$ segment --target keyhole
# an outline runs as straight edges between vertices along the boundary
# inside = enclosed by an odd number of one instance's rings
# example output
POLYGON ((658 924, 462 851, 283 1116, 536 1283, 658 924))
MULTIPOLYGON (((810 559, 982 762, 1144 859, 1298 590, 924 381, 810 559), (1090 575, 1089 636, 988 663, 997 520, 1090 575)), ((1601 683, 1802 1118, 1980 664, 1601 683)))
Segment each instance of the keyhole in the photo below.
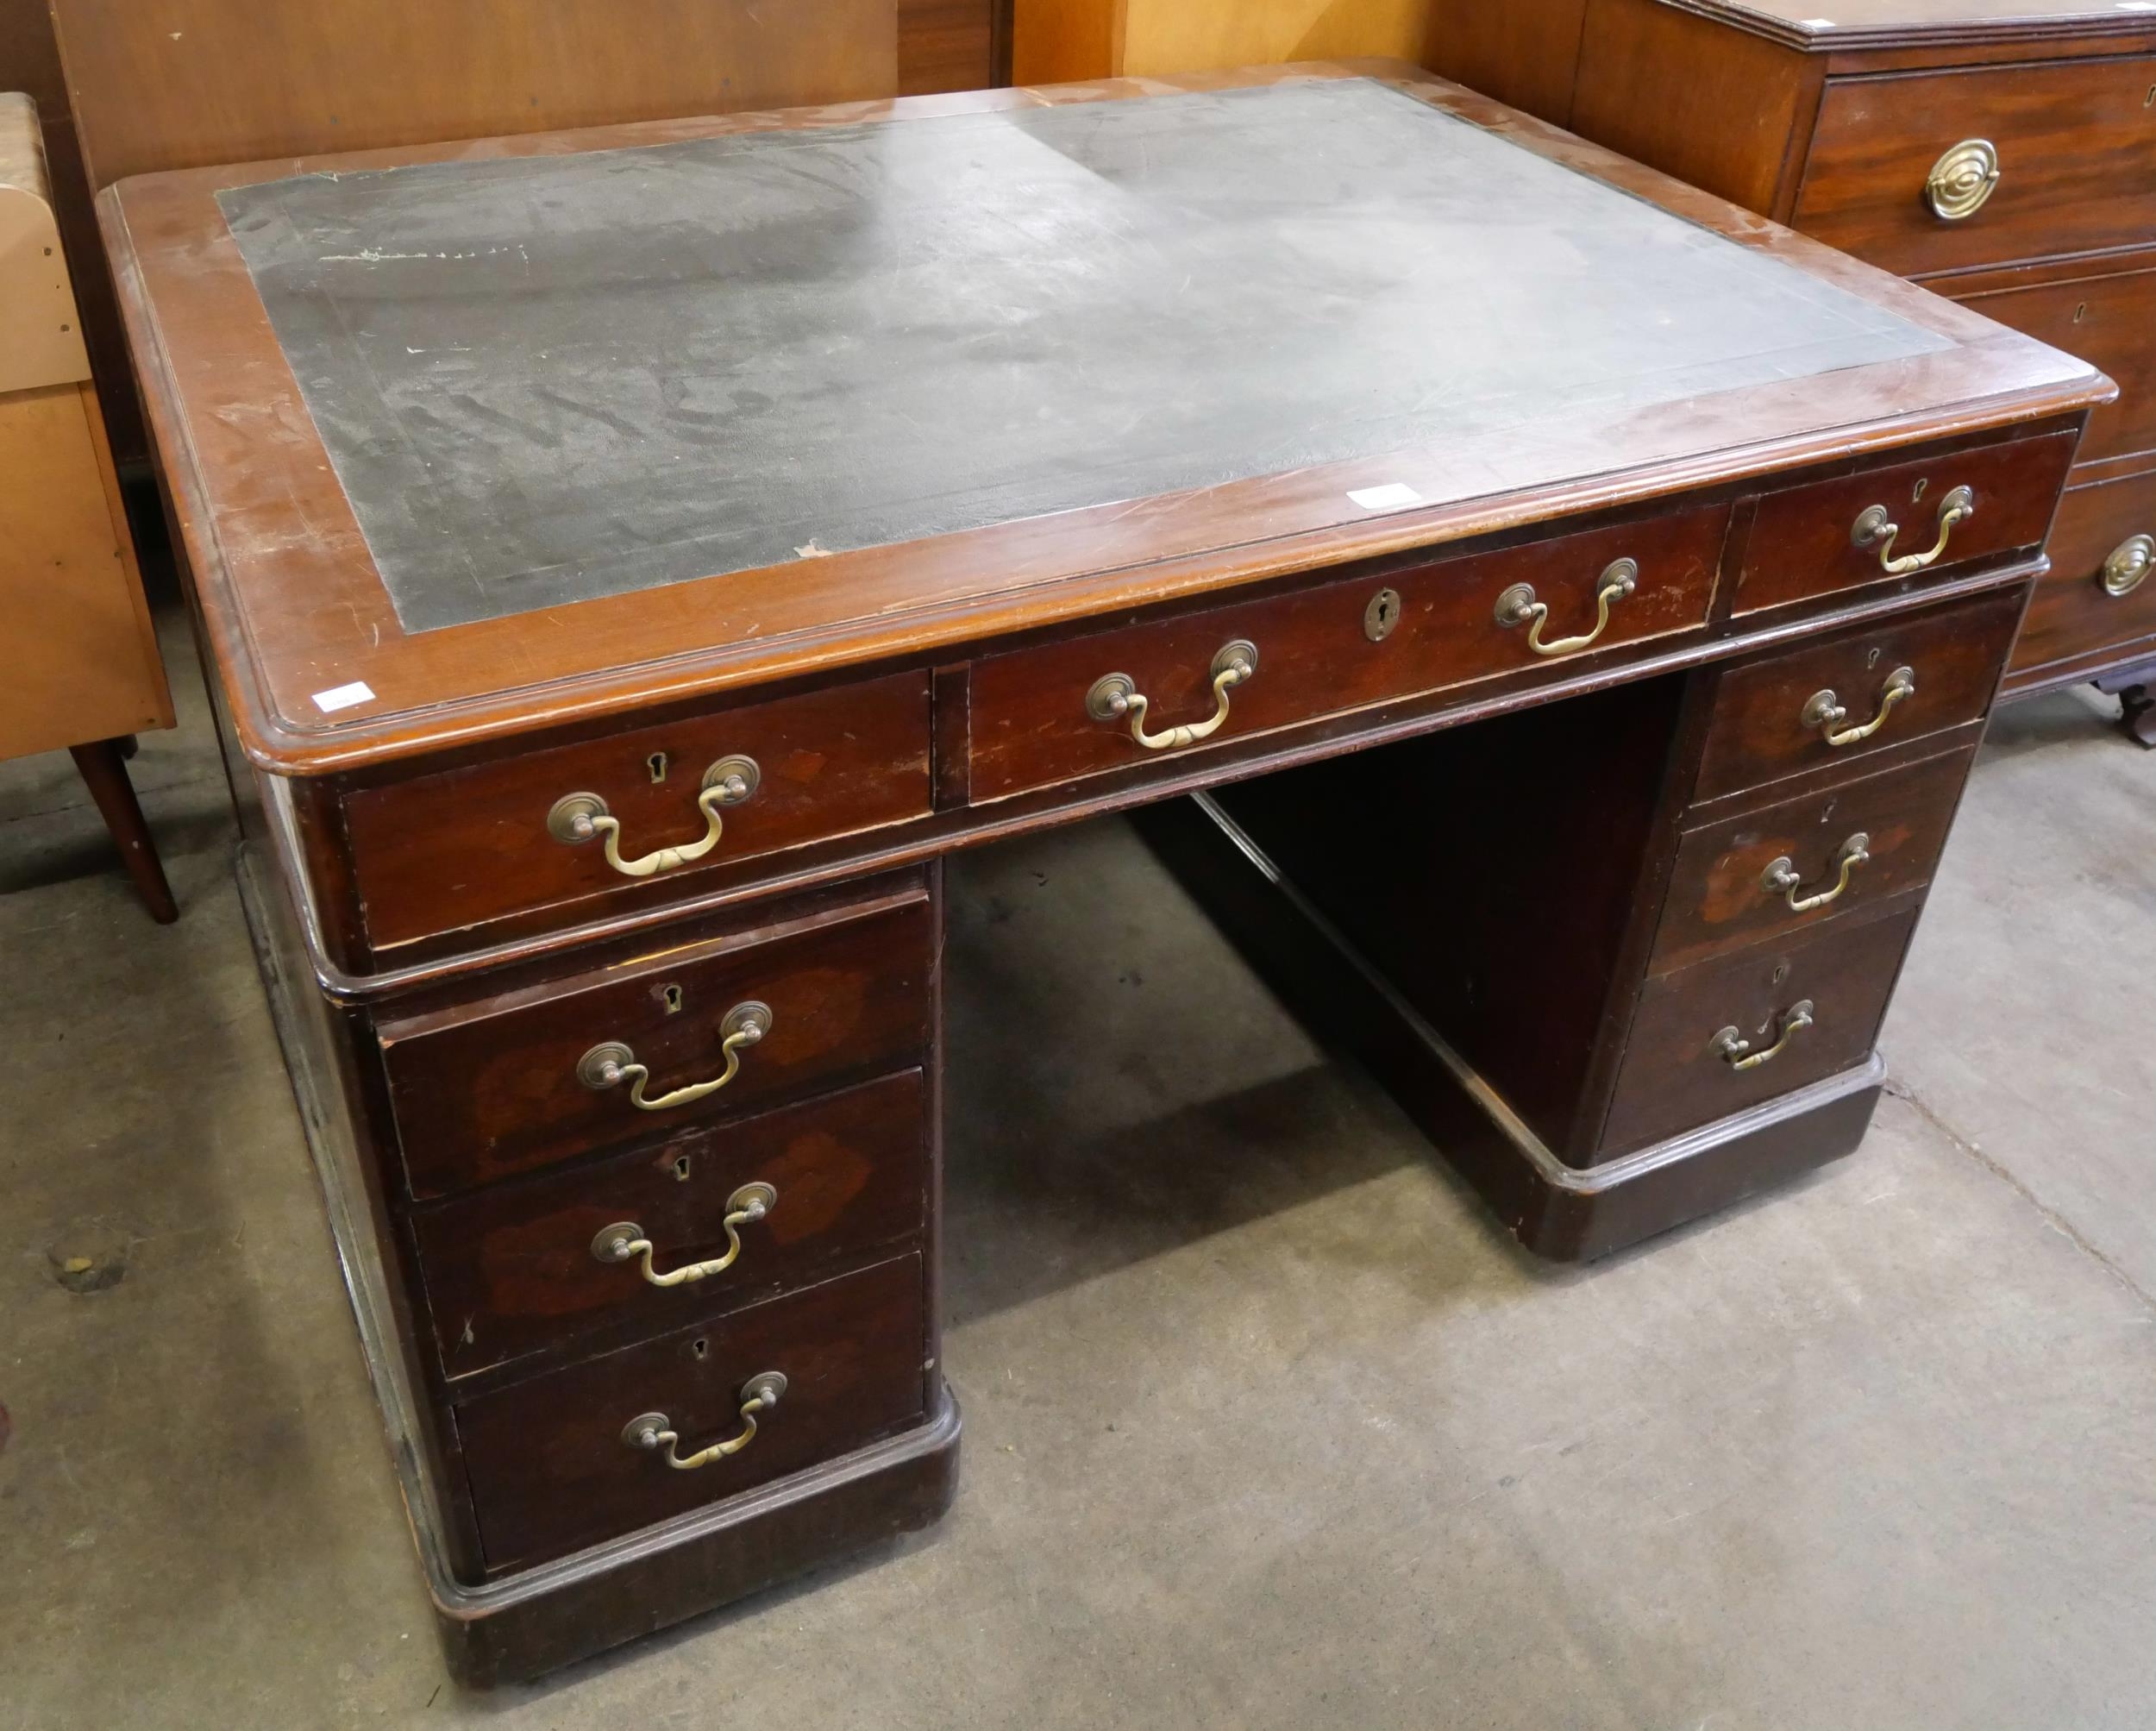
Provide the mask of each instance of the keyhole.
POLYGON ((676 1157, 672 1163, 673 1176, 677 1182, 686 1182, 691 1176, 692 1162, 691 1157, 685 1153, 676 1157))
POLYGON ((2156 85, 2153 85, 2145 97, 2144 101, 2144 108, 2156 107, 2156 85))
POLYGON ((1875 647, 1869 650, 1865 664, 1868 670, 1877 668, 1883 654, 1881 649, 1875 647))
POLYGON ((2084 320, 2087 310, 2087 304, 2084 301, 2078 304, 2072 317, 2072 323, 2078 323, 2084 320))
POLYGON ((1921 502, 1928 484, 1927 478, 1920 478, 1915 484, 1912 494, 1912 502, 1921 502))
POLYGON ((1783 983, 1788 977, 1790 970, 1789 964, 1784 961, 1777 963, 1773 970, 1771 978, 1772 983, 1777 986, 1783 983))
POLYGON ((655 784, 662 783, 667 778, 669 762, 667 754, 662 751, 651 754, 646 760, 651 782, 655 784))
POLYGON ((683 1007, 683 990, 678 984, 668 984, 663 988, 661 994, 664 1013, 670 1015, 678 1013, 683 1007))
POLYGON ((1820 822, 1823 825, 1832 823, 1839 802, 1830 799, 1824 806, 1820 822))
POLYGON ((693 1357, 700 1361, 707 1357, 709 1349, 707 1339, 699 1337, 692 1344, 691 1351, 693 1357))

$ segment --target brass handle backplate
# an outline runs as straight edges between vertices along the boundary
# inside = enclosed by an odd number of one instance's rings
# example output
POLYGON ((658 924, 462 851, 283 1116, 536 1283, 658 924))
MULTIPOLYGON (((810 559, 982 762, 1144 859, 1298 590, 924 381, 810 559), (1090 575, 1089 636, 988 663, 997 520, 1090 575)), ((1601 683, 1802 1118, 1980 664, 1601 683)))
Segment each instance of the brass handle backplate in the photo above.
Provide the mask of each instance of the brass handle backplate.
POLYGON ((1874 504, 1858 516, 1851 530, 1851 544, 1860 549, 1876 549, 1882 569, 1889 574, 1902 575, 1927 568, 1944 555, 1954 526, 1973 516, 1976 501, 1972 488, 1960 485, 1941 498, 1937 516, 1938 536, 1934 545, 1927 552, 1893 556, 1892 549, 1899 530, 1885 505, 1874 504))
POLYGON ((2146 534, 2136 534, 2122 543, 2108 555, 2102 568, 2101 580, 2104 593, 2114 598, 2123 598, 2139 588, 2156 566, 2156 540, 2146 534))
POLYGON ((1807 702, 1800 718, 1804 727, 1820 729, 1830 747, 1840 748, 1868 739, 1881 730, 1895 706, 1915 692, 1914 669, 1905 665, 1892 670, 1883 689, 1873 719, 1860 725, 1844 727, 1849 713, 1831 687, 1815 692, 1807 702))
POLYGON ((1860 831, 1847 837, 1836 855, 1839 875, 1831 889, 1803 894, 1802 881, 1791 859, 1786 856, 1777 857, 1766 867, 1759 881, 1766 893, 1783 894, 1791 912, 1804 913, 1833 903, 1848 889, 1854 870, 1869 861, 1869 836, 1860 831))
POLYGON ((1528 624, 1528 646, 1537 655, 1553 656, 1573 653, 1589 647, 1601 637, 1608 625, 1613 604, 1631 596, 1637 589, 1639 569, 1636 561, 1621 557, 1606 567, 1599 578, 1596 589, 1597 617, 1594 627, 1585 633, 1545 643, 1541 636, 1549 614, 1548 605, 1539 600, 1532 585, 1522 582, 1508 586, 1499 597, 1494 614, 1497 624, 1507 629, 1528 624))
POLYGON ((1710 1050, 1738 1072, 1759 1067, 1778 1056, 1797 1033, 1814 1025, 1814 1007, 1811 1000, 1799 1000, 1782 1017, 1778 1037, 1771 1045, 1755 1051, 1733 1025, 1719 1030, 1710 1043, 1710 1050))
POLYGON ((751 1000, 735 1006, 720 1022, 721 1051, 725 1061, 724 1072, 715 1078, 680 1088, 652 1100, 644 1093, 649 1075, 648 1068, 636 1060, 632 1049, 620 1041, 605 1041, 589 1049, 578 1062, 577 1078, 586 1088, 601 1092, 629 1081, 632 1105, 643 1111, 660 1111, 694 1102, 722 1089, 733 1081, 741 1067, 743 1050, 758 1042, 770 1032, 774 1015, 768 1005, 751 1000))
POLYGON ((1934 214, 1943 221, 1958 222, 1974 215, 1990 197, 2000 179, 2001 167, 1997 149, 1986 139, 1969 139, 1953 145, 1935 162, 1926 180, 1925 198, 1934 214))
POLYGON ((1254 677, 1259 659, 1256 645, 1245 639, 1228 643, 1214 655, 1211 666, 1211 687, 1215 706, 1213 714, 1203 723, 1180 724, 1161 734, 1146 732, 1144 723, 1150 701, 1128 674, 1118 672, 1104 675, 1090 687, 1086 700, 1087 713, 1097 721, 1128 720, 1130 737, 1148 751, 1178 749, 1207 738, 1220 728, 1230 712, 1230 690, 1254 677))
POLYGON ((655 1246, 638 1224, 621 1221, 603 1228, 592 1241, 591 1254, 601 1263, 619 1263, 641 1256, 642 1279, 655 1287, 668 1288, 692 1283, 726 1270, 736 1263, 743 1250, 738 1227, 763 1220, 775 1205, 778 1195, 771 1184, 759 1182, 742 1185, 729 1197, 722 1223, 728 1242, 727 1252, 715 1259, 689 1264, 661 1275, 654 1270, 655 1246))
POLYGON ((664 1450, 667 1465, 677 1470, 693 1470, 745 1449, 758 1433, 758 1416, 775 1408, 787 1388, 787 1378, 779 1371, 766 1371, 750 1378, 743 1386, 740 1414, 744 1427, 736 1435, 686 1457, 678 1453, 680 1438, 665 1413, 649 1412, 632 1419, 620 1433, 623 1443, 632 1449, 650 1452, 664 1450))
POLYGON ((620 824, 599 794, 584 792, 567 793, 556 801, 548 814, 547 829, 555 840, 573 847, 603 837, 605 856, 610 866, 622 875, 640 879, 701 859, 715 850, 724 831, 722 808, 743 804, 755 794, 761 780, 760 768, 753 759, 736 755, 716 762, 706 770, 696 804, 707 823, 705 835, 693 843, 661 848, 634 859, 624 860, 620 854, 620 824))

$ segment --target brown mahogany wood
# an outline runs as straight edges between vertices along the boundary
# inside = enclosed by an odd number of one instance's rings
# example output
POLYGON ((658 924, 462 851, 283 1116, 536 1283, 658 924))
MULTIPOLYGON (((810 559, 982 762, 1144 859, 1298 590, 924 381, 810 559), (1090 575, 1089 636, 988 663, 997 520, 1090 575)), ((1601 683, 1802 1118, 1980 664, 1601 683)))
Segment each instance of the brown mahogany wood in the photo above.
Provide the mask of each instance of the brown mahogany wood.
POLYGON ((2017 644, 2009 689, 2034 688, 2088 675, 2092 657, 2103 663, 2156 653, 2156 573, 2122 595, 2105 587, 2105 561, 2137 535, 2156 543, 2156 468, 2072 490, 2065 494, 2049 548, 2051 570, 2037 586, 2017 644))
POLYGON ((1601 1143, 1605 1159, 1718 1120, 1862 1064, 1870 1055, 1915 920, 1914 901, 1890 902, 1874 918, 1841 922, 1651 979, 1642 993, 1601 1143), (1739 1058, 1766 1052, 1789 1035, 1778 1055, 1752 1069, 1740 1069, 1717 1044, 1717 1036, 1732 1026, 1745 1045, 1739 1058), (1797 1005, 1811 1004, 1809 1025, 1790 1029, 1797 1005))
POLYGON ((1524 624, 1501 624, 1496 604, 1510 586, 1526 581, 1551 611, 1542 635, 1549 643, 1591 632, 1597 620, 1597 592, 1613 562, 1628 557, 1637 563, 1636 590, 1611 606, 1608 628, 1588 654, 1705 627, 1728 513, 1712 507, 1363 579, 1311 586, 1282 596, 982 659, 971 674, 970 797, 978 801, 1144 762, 1127 718, 1101 720, 1087 712, 1087 693, 1101 676, 1123 672, 1149 700, 1144 725, 1155 734, 1212 716, 1214 657, 1231 644, 1246 641, 1257 650, 1255 675, 1232 688, 1229 719, 1214 739, 1225 743, 1335 712, 1541 665, 1524 624), (1367 616, 1384 589, 1396 596, 1396 619, 1374 643, 1367 616))
POLYGON ((2068 431, 2021 445, 1997 445, 1770 492, 1759 499, 1734 593, 1734 611, 1738 616, 1805 599, 1898 580, 1883 568, 1882 543, 1857 544, 1852 531, 1867 507, 1882 505, 1898 530, 1890 550, 1895 557, 1926 554, 1938 542, 1941 503, 1958 488, 1967 487, 1974 496, 1973 514, 1953 525, 1934 572, 2042 543, 2076 448, 2076 436, 2068 431))
POLYGON ((882 122, 1364 74, 1801 271, 1930 334, 1927 352, 1614 416, 1588 392, 1525 423, 1372 462, 1328 465, 413 635, 403 632, 213 201, 216 187, 292 172, 291 160, 144 179, 109 194, 103 210, 248 834, 269 848, 248 900, 290 901, 299 928, 269 946, 280 1015, 317 1030, 296 1069, 433 1594, 460 1673, 488 1681, 563 1662, 932 1518, 948 1498, 956 1432, 937 1339, 940 855, 965 844, 1215 787, 1311 879, 1296 915, 1333 955, 1343 1038, 1369 1032, 1411 1107, 1538 1249, 1581 1256, 1629 1242, 1853 1147, 1881 1075, 1856 986, 1883 1000, 1891 973, 1835 960, 1850 930, 1908 932, 1926 818, 1879 818, 1883 887, 1794 933, 1775 925, 1660 979, 1652 946, 1691 832, 1802 801, 1804 824, 1927 759, 1957 779, 2030 584, 2067 444, 2110 387, 2084 364, 1496 105, 1392 65, 1288 68, 611 129, 310 161, 315 169, 608 148, 736 132, 882 122), (1720 1099, 1724 1114, 1628 1153, 1604 1133, 1610 1099, 1709 1097, 1651 1019, 1664 988, 1732 969, 1726 1015, 1753 1027, 1752 975, 1801 944, 1851 1046, 1832 1075, 1793 1052, 1720 1099), (1977 475, 1975 529, 1933 568, 1890 580, 1828 557, 1827 530, 1916 470, 1977 475), (709 855, 632 881, 545 830, 562 793, 604 798, 627 856, 697 841, 696 790, 709 763, 741 751, 761 773, 709 855), (1239 637, 1259 652, 1216 735, 1156 752, 1085 712, 1094 680, 1127 673, 1163 731, 1206 718, 1214 652, 1239 637), (1796 735, 1815 668, 1861 712, 1890 648, 1918 654, 1919 691, 1873 743, 1838 754, 1796 735), (590 1253, 600 1226, 633 1220, 664 1270, 720 1251, 725 1198, 758 1177, 780 1192, 728 1270, 671 1290, 590 1253), (617 1041, 655 1095, 721 1075, 725 1013, 754 1000, 774 1017, 724 1088, 653 1112, 576 1074, 594 1045, 617 1041), (621 1440, 630 1417, 664 1410, 687 1452, 736 1434, 746 1381, 765 1369, 793 1379, 745 1450, 686 1472, 621 1440), (1495 616, 1507 586, 1532 583, 1551 638, 1585 634, 1613 560, 1640 566, 1595 643, 1545 657, 1495 616), (1777 600, 1734 611, 1737 570, 1755 556, 1777 600), (1396 481, 1420 502, 1367 510, 1349 492, 1396 481), (374 695, 344 708, 313 698, 355 680, 374 695), (1344 925, 1384 964, 1338 959, 1344 925))
POLYGON ((439 1195, 621 1142, 718 1120, 833 1080, 914 1061, 928 1049, 932 972, 931 900, 918 892, 732 938, 650 955, 466 1003, 384 1020, 378 1032, 404 1170, 413 1196, 439 1195), (580 1062, 597 1045, 620 1043, 650 1072, 644 1093, 651 1100, 723 1074, 725 1019, 746 1002, 768 1008, 768 1032, 740 1051, 739 1070, 728 1087, 684 1105, 647 1112, 632 1102, 630 1081, 596 1088, 580 1078, 580 1062))
POLYGON ((1739 664, 1721 674, 1714 719, 1702 753, 1694 797, 1704 800, 1827 764, 1858 764, 1874 751, 1968 721, 1986 712, 2025 603, 2025 593, 2017 590, 1915 612, 1890 624, 1840 634, 1804 647, 1739 664), (1830 690, 1848 714, 1834 725, 1846 733, 1878 718, 1896 670, 1907 667, 1915 676, 1912 693, 1890 706, 1878 731, 1840 747, 1829 743, 1830 727, 1806 718, 1815 694, 1830 690))
POLYGON ((930 808, 930 699, 928 674, 912 671, 769 702, 733 706, 592 740, 352 791, 343 804, 350 858, 371 943, 379 949, 472 925, 521 909, 632 894, 676 896, 700 874, 809 843, 927 814, 930 808), (699 842, 707 821, 698 803, 707 769, 745 756, 761 773, 749 798, 722 807, 724 834, 710 856, 650 880, 626 876, 610 864, 599 839, 569 845, 548 831, 548 815, 558 799, 578 792, 597 794, 622 827, 617 850, 630 862, 661 847, 699 842))
POLYGON ((730 1496, 865 1446, 921 1417, 925 1339, 922 1260, 912 1253, 460 1404, 454 1416, 473 1485, 475 1511, 490 1571, 527 1565, 730 1496), (680 1439, 674 1447, 685 1458, 742 1433, 744 1386, 767 1370, 784 1374, 787 1383, 775 1407, 759 1415, 755 1439, 739 1452, 684 1471, 669 1465, 666 1452, 624 1443, 623 1428, 639 1415, 661 1413, 680 1439))
POLYGON ((920 1232, 926 1221, 928 1104, 923 1072, 913 1069, 720 1127, 674 1132, 654 1145, 513 1185, 496 1185, 412 1214, 411 1227, 429 1302, 435 1345, 445 1377, 458 1379, 528 1355, 570 1351, 597 1330, 680 1322, 786 1290, 835 1261, 920 1232), (633 1222, 651 1243, 654 1270, 662 1276, 728 1251, 724 1220, 736 1191, 758 1182, 777 1192, 766 1214, 736 1227, 742 1247, 731 1267, 693 1283, 668 1288, 648 1283, 638 1261, 600 1261, 592 1248, 604 1227, 633 1222))
POLYGON ((1974 754, 1966 747, 1904 767, 1845 781, 1832 788, 1686 829, 1677 844, 1667 902, 1654 945, 1651 970, 1662 974, 1764 940, 1778 941, 1870 912, 1882 902, 1928 882, 1945 844, 1974 754), (1789 905, 1834 891, 1846 845, 1861 836, 1864 861, 1849 873, 1846 887, 1824 905, 1800 911, 1789 905), (1775 888, 1763 880, 1777 861, 1787 861, 1799 881, 1794 889, 1775 888))

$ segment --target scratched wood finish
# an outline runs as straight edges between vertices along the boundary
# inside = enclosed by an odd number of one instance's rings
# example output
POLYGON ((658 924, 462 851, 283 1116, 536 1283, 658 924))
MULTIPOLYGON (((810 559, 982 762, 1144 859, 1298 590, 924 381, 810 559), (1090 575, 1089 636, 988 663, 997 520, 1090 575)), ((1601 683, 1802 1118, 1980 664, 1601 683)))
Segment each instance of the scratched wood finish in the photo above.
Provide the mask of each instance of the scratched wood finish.
POLYGON ((766 1298, 801 1283, 825 1264, 920 1232, 924 1222, 927 1182, 925 1089, 921 1071, 912 1070, 720 1127, 676 1132, 658 1145, 516 1185, 492 1187, 411 1215, 439 1364, 452 1381, 530 1355, 570 1353, 599 1328, 665 1326, 766 1298), (765 1218, 737 1227, 743 1246, 733 1266, 699 1282, 666 1289, 647 1283, 637 1262, 603 1263, 591 1254, 594 1236, 609 1225, 631 1221, 652 1241, 659 1274, 727 1252, 724 1219, 731 1194, 749 1182, 771 1184, 778 1197, 765 1218))
POLYGON ((923 1414, 924 1269, 918 1254, 912 1254, 543 1376, 458 1406, 455 1416, 489 1570, 530 1565, 743 1492, 860 1446, 918 1420, 923 1414), (632 1417, 661 1411, 680 1434, 684 1456, 740 1433, 743 1384, 768 1370, 785 1374, 788 1386, 747 1449, 693 1471, 674 1470, 661 1454, 630 1447, 620 1434, 632 1417))
POLYGON ((930 693, 927 674, 915 671, 757 705, 727 707, 622 733, 355 791, 344 802, 348 846, 370 941, 383 948, 540 906, 680 894, 701 875, 779 850, 924 814, 929 811, 930 693), (706 768, 736 754, 754 758, 762 775, 753 797, 722 810, 724 833, 711 856, 644 881, 626 877, 610 866, 599 841, 567 845, 549 834, 546 818, 555 800, 575 791, 598 793, 623 825, 618 850, 630 861, 655 849, 699 841, 708 827, 697 803, 706 768), (663 779, 654 779, 653 756, 664 759, 663 779))
POLYGON ((2120 399, 2095 411, 2077 455, 2083 463, 2156 451, 2156 263, 2143 253, 2140 268, 2096 273, 2084 264, 2012 273, 2013 279, 1972 292, 1967 285, 1952 285, 1961 304, 2056 347, 2078 354, 2122 384, 2120 399))
POLYGON ((1896 77, 1827 80, 1793 219, 1802 230, 1888 269, 1914 275, 2053 254, 2144 244, 2156 228, 2156 110, 2144 100, 2156 84, 2156 55, 1896 77), (1998 149, 2002 172, 1996 191, 1974 215, 1951 223, 1934 215, 1923 198, 1926 179, 1940 156, 1956 142, 1986 138, 1998 149))
POLYGON ((921 894, 861 916, 811 919, 799 928, 582 973, 465 1006, 382 1023, 379 1035, 391 1104, 411 1195, 427 1197, 553 1163, 605 1145, 724 1118, 830 1079, 887 1069, 917 1058, 928 1049, 933 966, 931 902, 921 894), (724 1066, 720 1025, 730 1009, 749 1000, 769 1006, 771 1031, 745 1050, 734 1082, 702 1100, 659 1113, 638 1110, 626 1084, 592 1090, 577 1078, 578 1060, 596 1044, 618 1040, 650 1069, 649 1097, 719 1075, 724 1066))
POLYGON ((2023 591, 2018 589, 1921 611, 1735 667, 1721 675, 1714 718, 1703 750, 1694 797, 1702 800, 1826 765, 1854 765, 1873 753, 1973 719, 1986 713, 2024 603, 2023 591), (1871 721, 1890 675, 1904 664, 1915 672, 1915 693, 1896 703, 1878 732, 1844 747, 1828 745, 1822 727, 1805 725, 1802 714, 1814 693, 1831 689, 1849 713, 1844 729, 1871 721))
POLYGON ((1884 901, 1929 881, 1945 844, 1974 753, 1966 749, 1685 831, 1677 846, 1669 895, 1654 946, 1651 969, 1659 975, 1762 941, 1777 941, 1868 913, 1884 901), (1762 876, 1773 862, 1786 858, 1800 876, 1799 900, 1831 890, 1837 881, 1843 844, 1856 835, 1865 836, 1865 862, 1852 872, 1847 889, 1828 905, 1803 913, 1791 910, 1787 893, 1764 887, 1762 876))
POLYGON ((1642 991, 1601 1143, 1607 1157, 1732 1114, 1865 1062, 1873 1048, 1916 916, 1914 906, 1877 919, 1835 924, 1810 933, 1651 979, 1642 991), (1793 1007, 1806 1000, 1814 1004, 1814 1019, 1774 1058, 1750 1070, 1738 1070, 1714 1048, 1714 1037, 1725 1026, 1735 1026, 1754 1052, 1771 1047, 1793 1007))
POLYGON ((2070 433, 2036 441, 1995 445, 1767 493, 1759 501, 1737 582, 1733 611, 1738 615, 1899 579, 1883 568, 1882 545, 1855 545, 1852 532, 1858 517, 1871 505, 1884 505, 1899 530, 1890 549, 1893 556, 1925 554, 1937 543, 1941 501, 1956 487, 1966 486, 1975 493, 1974 514, 1954 526, 1934 573, 2042 544, 2076 448, 2076 436, 2070 433))
POLYGON ((2156 539, 2156 470, 2071 490, 2065 494, 2049 548, 2053 568, 2038 586, 2015 650, 2008 682, 2033 685, 2081 670, 2090 655, 2119 659, 2156 655, 2156 577, 2145 579, 2126 596, 2109 594, 2103 582, 2105 561, 2137 535, 2156 539))
POLYGON ((1728 513, 1712 506, 1368 579, 1328 582, 1269 599, 989 657, 975 664, 971 678, 971 796, 978 801, 1134 764, 1149 755, 1131 737, 1130 723, 1095 720, 1086 706, 1094 681, 1112 671, 1128 674, 1150 701, 1144 724, 1154 734, 1213 715, 1212 661, 1231 642, 1249 641, 1259 650, 1256 676, 1232 689, 1230 718, 1213 740, 1222 743, 1344 709, 1538 666, 1526 627, 1500 625, 1495 604, 1511 585, 1527 581, 1551 611, 1543 635, 1552 642, 1593 630, 1598 585, 1611 561, 1631 556, 1639 566, 1636 593, 1615 604, 1595 650, 1704 628, 1728 513), (1374 643, 1366 613, 1383 588, 1399 595, 1399 622, 1374 643))

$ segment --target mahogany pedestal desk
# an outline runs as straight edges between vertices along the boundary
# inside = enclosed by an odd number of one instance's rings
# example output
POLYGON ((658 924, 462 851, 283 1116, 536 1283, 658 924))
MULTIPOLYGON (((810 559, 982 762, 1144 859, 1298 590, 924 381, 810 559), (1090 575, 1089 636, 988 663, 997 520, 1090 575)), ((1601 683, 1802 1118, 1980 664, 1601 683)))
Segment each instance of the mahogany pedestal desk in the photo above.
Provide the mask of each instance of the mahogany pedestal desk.
POLYGON ((959 1425, 938 1345, 940 856, 1084 814, 1148 806, 1156 842, 1318 1022, 1363 1049, 1527 1245, 1557 1257, 1600 1254, 1854 1148, 1880 1087, 1874 1040, 2088 416, 2111 389, 2087 364, 1483 99, 1388 61, 862 104, 155 175, 116 186, 101 207, 172 517, 215 675, 260 948, 453 1668, 473 1682, 532 1674, 935 1517, 952 1495, 959 1425))

